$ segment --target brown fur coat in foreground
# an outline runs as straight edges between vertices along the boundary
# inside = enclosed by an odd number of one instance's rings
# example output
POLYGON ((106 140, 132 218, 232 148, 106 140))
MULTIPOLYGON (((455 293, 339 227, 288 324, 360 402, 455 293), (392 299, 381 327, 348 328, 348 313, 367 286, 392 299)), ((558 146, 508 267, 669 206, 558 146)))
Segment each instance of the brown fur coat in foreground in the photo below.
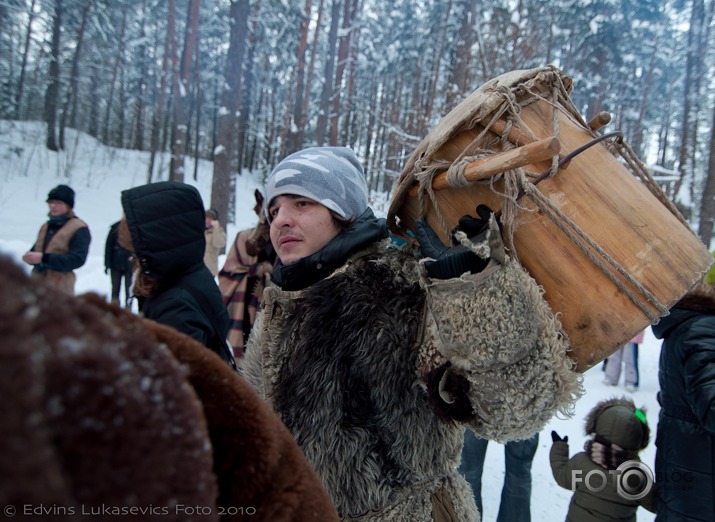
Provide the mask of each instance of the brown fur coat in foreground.
POLYGON ((7 258, 0 258, 0 456, 0 505, 14 507, 17 515, 42 516, 43 520, 70 519, 115 520, 128 517, 138 520, 264 520, 268 521, 337 520, 337 515, 320 483, 287 430, 240 376, 208 349, 176 331, 106 304, 100 296, 68 297, 30 278, 7 258))

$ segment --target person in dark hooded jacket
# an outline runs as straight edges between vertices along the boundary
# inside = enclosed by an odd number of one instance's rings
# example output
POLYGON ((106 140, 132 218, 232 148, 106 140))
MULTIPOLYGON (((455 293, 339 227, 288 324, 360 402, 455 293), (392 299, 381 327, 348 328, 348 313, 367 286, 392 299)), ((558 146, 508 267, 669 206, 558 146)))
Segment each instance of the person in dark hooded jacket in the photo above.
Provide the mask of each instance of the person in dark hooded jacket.
POLYGON ((637 509, 641 506, 655 513, 656 494, 652 478, 648 476, 637 454, 649 443, 650 431, 644 411, 636 407, 632 400, 624 397, 601 401, 587 414, 584 433, 590 437, 583 450, 569 459, 568 435, 562 438, 552 430, 553 444, 550 453, 550 462, 554 478, 561 487, 574 491, 566 518, 566 522, 588 522, 611 521, 635 522, 637 509), (627 482, 630 476, 633 483, 627 482))
POLYGON ((710 282, 715 272, 711 268, 711 273, 674 306, 652 329, 656 337, 663 340, 659 365, 659 377, 660 391, 658 395, 660 410, 656 441, 656 472, 659 500, 656 520, 660 522, 675 521, 715 521, 715 300, 715 287, 710 282))
POLYGON ((226 342, 229 320, 216 282, 203 261, 205 246, 204 228, 205 218, 204 206, 200 195, 194 187, 183 183, 167 181, 136 187, 122 192, 121 197, 124 215, 119 228, 119 244, 133 253, 136 273, 134 291, 138 299, 140 313, 147 318, 172 327, 190 336, 211 349, 235 368, 234 357, 226 342))

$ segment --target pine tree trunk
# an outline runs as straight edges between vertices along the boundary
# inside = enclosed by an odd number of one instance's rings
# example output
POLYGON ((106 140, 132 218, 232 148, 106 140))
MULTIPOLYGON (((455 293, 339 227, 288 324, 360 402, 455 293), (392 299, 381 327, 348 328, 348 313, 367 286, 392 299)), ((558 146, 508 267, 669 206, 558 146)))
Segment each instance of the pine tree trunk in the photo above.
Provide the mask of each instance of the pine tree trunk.
POLYGON ((678 157, 678 169, 680 178, 675 185, 673 193, 677 194, 686 176, 692 172, 694 155, 693 132, 693 117, 692 113, 693 99, 697 94, 694 88, 699 48, 699 43, 702 30, 704 11, 703 0, 692 0, 690 26, 688 34, 688 47, 686 59, 686 70, 684 82, 684 92, 681 133, 681 140, 678 157))
POLYGON ((136 150, 144 150, 145 105, 146 103, 146 94, 147 90, 146 83, 147 71, 146 62, 143 55, 146 54, 146 46, 144 42, 146 38, 145 22, 147 14, 147 7, 146 0, 142 1, 142 13, 140 31, 140 35, 141 45, 140 49, 141 57, 139 65, 139 76, 136 86, 136 101, 135 124, 133 148, 136 150))
MULTIPOLYGON (((126 113, 124 110, 120 110, 118 114, 118 121, 117 130, 113 140, 119 148, 125 148, 126 145, 125 140, 126 118, 126 113)), ((120 70, 118 98, 119 98, 119 107, 126 107, 126 71, 123 66, 120 70)))
POLYGON ((126 27, 126 10, 122 17, 122 23, 119 38, 119 42, 113 68, 112 77, 110 85, 110 91, 108 96, 104 122, 104 126, 102 136, 102 140, 105 144, 109 144, 109 129, 111 117, 111 110, 113 103, 114 92, 117 78, 124 50, 124 38, 126 27))
POLYGON ((15 119, 20 119, 22 115, 22 100, 24 88, 24 84, 27 70, 27 64, 32 36, 32 29, 31 29, 35 16, 34 9, 35 11, 36 0, 32 0, 29 11, 25 44, 23 52, 19 78, 16 95, 15 106, 15 119))
POLYGON ((150 141, 150 156, 148 168, 147 184, 152 182, 156 154, 159 147, 159 140, 165 100, 165 96, 168 74, 169 76, 169 63, 175 43, 175 5, 174 0, 169 0, 168 5, 167 28, 162 64, 160 83, 157 105, 152 117, 150 141))
POLYGON ((305 0, 304 11, 304 15, 299 28, 299 37, 296 54, 297 63, 296 66, 295 89, 293 114, 292 118, 294 127, 291 128, 290 137, 290 144, 289 149, 285 152, 290 153, 296 151, 302 146, 304 137, 305 117, 303 110, 305 79, 305 61, 308 38, 309 25, 311 14, 311 0, 305 0))
POLYGON ((457 104, 462 95, 469 92, 469 74, 472 64, 471 65, 472 58, 471 51, 474 40, 474 22, 476 19, 476 8, 475 3, 469 0, 464 0, 460 3, 461 9, 458 10, 461 21, 461 28, 458 34, 458 43, 455 53, 455 58, 453 62, 450 86, 446 93, 446 105, 445 110, 449 111, 457 104))
POLYGON ((308 118, 310 103, 310 99, 312 88, 312 82, 314 74, 320 33, 323 15, 324 0, 320 0, 318 8, 316 27, 313 36, 310 59, 307 76, 306 85, 303 98, 303 107, 302 112, 305 118, 308 118))
POLYGON ((174 109, 174 121, 172 131, 172 148, 169 180, 183 182, 185 178, 185 153, 187 149, 188 133, 188 104, 189 84, 191 73, 191 66, 197 47, 200 0, 189 0, 189 6, 185 31, 184 47, 180 67, 179 75, 174 78, 174 93, 173 97, 174 109))
POLYGON ((325 142, 325 138, 327 131, 331 108, 331 98, 333 94, 333 73, 335 65, 335 60, 340 11, 340 0, 333 0, 331 12, 331 25, 328 37, 328 55, 325 62, 324 75, 324 82, 320 100, 319 113, 316 128, 316 142, 318 146, 323 146, 325 142))
POLYGON ((200 153, 200 144, 201 112, 201 103, 203 94, 201 90, 200 73, 200 54, 197 48, 195 55, 195 62, 193 78, 194 86, 195 112, 196 112, 194 144, 194 166, 193 177, 194 181, 198 181, 198 168, 200 153))
POLYGON ((631 141, 632 148, 638 156, 642 156, 643 128, 643 124, 652 86, 656 59, 658 51, 658 39, 656 39, 654 49, 642 87, 643 92, 642 96, 635 128, 632 133, 633 137, 631 141))
POLYGON ((77 107, 73 102, 76 98, 76 93, 78 89, 79 71, 79 63, 88 15, 92 4, 92 0, 88 0, 82 12, 82 16, 76 39, 76 45, 72 63, 70 82, 70 86, 67 91, 61 113, 59 131, 59 145, 61 149, 65 150, 65 128, 67 124, 67 120, 70 119, 70 126, 74 126, 74 114, 71 118, 69 115, 71 105, 77 107))
MULTIPOLYGON (((256 2, 254 6, 251 18, 254 22, 248 37, 249 41, 245 63, 244 72, 244 79, 241 84, 241 108, 238 120, 237 145, 237 159, 238 173, 240 174, 244 166, 251 170, 253 167, 253 158, 255 158, 255 149, 249 154, 246 153, 249 138, 248 131, 252 121, 253 110, 252 103, 253 92, 255 81, 255 63, 256 38, 257 26, 259 18, 260 2, 256 2)), ((260 114, 260 102, 257 108, 255 114, 260 114)))
POLYGON ((49 66, 48 83, 45 95, 44 110, 44 116, 47 127, 47 132, 46 145, 49 150, 58 151, 59 147, 57 142, 56 123, 60 91, 60 54, 62 18, 63 10, 62 0, 55 0, 55 11, 53 19, 53 28, 51 50, 51 57, 49 66))
POLYGON ((232 0, 229 14, 231 30, 229 47, 226 60, 225 81, 218 117, 216 148, 214 152, 214 165, 211 196, 211 207, 216 209, 220 215, 228 216, 228 210, 233 194, 231 190, 232 168, 234 157, 234 142, 236 123, 236 113, 241 83, 241 76, 246 45, 250 4, 248 0, 232 0))
POLYGON ((437 90, 437 86, 438 80, 441 76, 441 58, 443 54, 446 43, 448 30, 449 26, 448 22, 451 14, 452 2, 453 1, 449 0, 446 7, 445 11, 442 35, 441 34, 439 49, 435 56, 435 65, 429 82, 430 86, 425 109, 422 113, 420 124, 417 135, 422 135, 427 132, 429 123, 433 111, 437 90))
POLYGON ((331 115, 329 119, 330 123, 330 145, 335 147, 338 143, 338 127, 341 114, 341 95, 344 71, 346 67, 352 32, 352 0, 345 0, 342 27, 342 35, 339 40, 335 82, 331 115))
MULTIPOLYGON (((341 143, 347 145, 351 145, 354 141, 355 137, 353 133, 354 130, 352 125, 355 120, 355 113, 354 100, 357 78, 358 51, 360 43, 360 24, 356 24, 352 31, 348 53, 349 57, 348 77, 347 81, 345 107, 343 122, 343 127, 341 143)), ((362 5, 356 0, 352 0, 352 4, 350 17, 354 25, 357 18, 362 9, 362 5)))
POLYGON ((713 109, 713 124, 711 127, 711 132, 709 158, 708 170, 703 193, 698 232, 700 238, 707 247, 710 248, 715 219, 715 109, 713 109))

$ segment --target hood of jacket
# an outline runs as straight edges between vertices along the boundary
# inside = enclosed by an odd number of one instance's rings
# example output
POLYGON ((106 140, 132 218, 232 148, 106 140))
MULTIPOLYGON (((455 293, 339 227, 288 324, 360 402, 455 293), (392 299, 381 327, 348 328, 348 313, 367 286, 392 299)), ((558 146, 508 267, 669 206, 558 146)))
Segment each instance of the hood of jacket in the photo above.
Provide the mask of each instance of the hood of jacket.
POLYGON ((648 444, 650 433, 649 425, 641 421, 636 414, 637 409, 632 400, 625 398, 615 398, 600 402, 587 415, 585 426, 585 435, 597 434, 624 449, 638 451, 644 449, 648 444))
POLYGON ((199 193, 194 187, 180 182, 167 181, 150 184, 122 191, 121 200, 136 255, 143 272, 156 280, 163 281, 174 279, 201 266, 205 251, 205 214, 203 202, 199 193))
POLYGON ((342 231, 320 250, 313 254, 288 265, 284 265, 279 261, 272 274, 273 282, 284 290, 289 291, 301 290, 323 279, 343 265, 349 256, 375 242, 388 237, 386 219, 376 218, 372 210, 368 207, 354 224, 342 231))

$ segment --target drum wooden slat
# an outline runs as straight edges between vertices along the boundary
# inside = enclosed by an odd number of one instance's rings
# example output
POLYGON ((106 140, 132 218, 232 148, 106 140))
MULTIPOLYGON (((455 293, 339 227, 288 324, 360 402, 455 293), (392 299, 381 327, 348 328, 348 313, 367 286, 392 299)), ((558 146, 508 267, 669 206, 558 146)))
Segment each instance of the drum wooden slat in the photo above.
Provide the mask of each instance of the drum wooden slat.
MULTIPOLYGON (((541 181, 536 187, 636 280, 669 309, 702 277, 714 258, 695 235, 675 216, 603 145, 599 144, 577 156, 555 176, 541 181)), ((650 324, 650 318, 621 290, 549 219, 527 198, 522 198, 516 220, 514 243, 520 262, 545 290, 545 298, 558 317, 571 342, 571 355, 582 372, 601 361, 650 324)), ((464 187, 444 189, 435 193, 442 215, 446 217, 450 228, 456 225, 460 216, 475 213, 476 204, 485 203, 494 210, 502 209, 503 182, 495 183, 493 192, 488 184, 480 183, 464 187)), ((594 136, 565 111, 559 110, 559 139, 563 156, 590 141, 594 136)), ((552 137, 552 107, 543 100, 522 108, 521 118, 538 139, 552 137)), ((459 132, 433 155, 435 159, 453 161, 471 142, 478 132, 473 129, 459 132)), ((405 198, 396 213, 402 228, 412 230, 420 212, 417 198, 405 198)), ((425 219, 446 241, 434 208, 428 203, 425 219)), ((548 167, 548 163, 526 166, 527 171, 539 174, 548 167)), ((638 296, 637 291, 622 276, 617 277, 638 296)), ((648 305, 655 317, 662 315, 654 306, 648 305)))

